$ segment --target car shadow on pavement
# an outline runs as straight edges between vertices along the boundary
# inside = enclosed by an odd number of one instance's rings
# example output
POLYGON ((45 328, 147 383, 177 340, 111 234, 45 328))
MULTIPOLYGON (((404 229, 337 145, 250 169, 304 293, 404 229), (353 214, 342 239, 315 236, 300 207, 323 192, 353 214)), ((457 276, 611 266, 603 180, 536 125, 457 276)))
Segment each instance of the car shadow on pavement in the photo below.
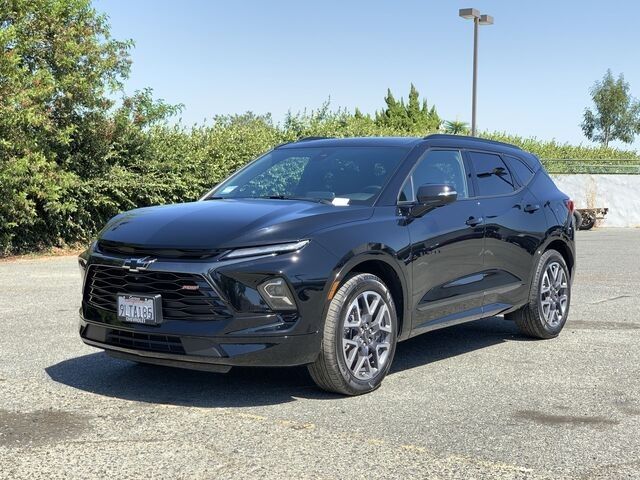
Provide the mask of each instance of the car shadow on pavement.
MULTIPOLYGON (((314 385, 305 367, 279 368, 233 368, 229 373, 221 374, 133 363, 112 358, 102 351, 59 362, 45 369, 52 380, 71 387, 96 394, 130 400, 153 403, 205 407, 244 407, 285 403, 301 398, 314 399, 334 399, 340 396, 321 391, 314 385)), ((513 323, 496 317, 427 333, 399 344, 390 375, 416 367, 428 365, 445 359, 501 343, 507 340, 524 340, 513 323)))

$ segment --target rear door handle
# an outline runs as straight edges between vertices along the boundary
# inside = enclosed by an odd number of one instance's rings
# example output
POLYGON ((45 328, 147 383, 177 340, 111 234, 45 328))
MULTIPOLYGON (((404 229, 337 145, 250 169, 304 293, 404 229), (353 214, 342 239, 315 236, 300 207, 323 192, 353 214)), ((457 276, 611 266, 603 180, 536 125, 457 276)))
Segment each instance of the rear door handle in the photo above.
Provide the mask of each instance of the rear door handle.
POLYGON ((532 213, 540 209, 540 205, 538 204, 528 204, 523 208, 524 212, 531 213, 532 213))
POLYGON ((467 219, 465 223, 469 226, 475 227, 483 222, 483 218, 481 217, 475 218, 477 217, 469 217, 471 218, 467 219))

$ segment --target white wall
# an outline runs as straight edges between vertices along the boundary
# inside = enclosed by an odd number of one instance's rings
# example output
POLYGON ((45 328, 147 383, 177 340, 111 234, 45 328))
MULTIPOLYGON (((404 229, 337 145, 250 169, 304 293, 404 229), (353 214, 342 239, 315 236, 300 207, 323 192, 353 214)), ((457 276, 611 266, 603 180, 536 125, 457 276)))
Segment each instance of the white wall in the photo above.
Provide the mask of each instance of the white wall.
POLYGON ((640 175, 568 174, 551 175, 559 189, 568 195, 574 200, 576 208, 609 208, 608 214, 596 225, 604 227, 640 227, 640 175))

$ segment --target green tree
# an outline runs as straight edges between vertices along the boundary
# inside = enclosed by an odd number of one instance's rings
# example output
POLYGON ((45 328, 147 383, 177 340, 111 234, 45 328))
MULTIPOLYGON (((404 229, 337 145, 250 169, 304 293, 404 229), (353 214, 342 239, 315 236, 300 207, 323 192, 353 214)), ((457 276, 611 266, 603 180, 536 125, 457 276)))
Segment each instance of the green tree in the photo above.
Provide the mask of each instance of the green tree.
POLYGON ((380 112, 376 112, 376 123, 380 125, 389 126, 394 126, 401 123, 406 122, 406 110, 402 101, 398 102, 394 96, 390 89, 388 89, 387 94, 384 100, 387 108, 380 112))
POLYGON ((77 205, 65 200, 65 191, 78 185, 78 175, 87 170, 86 166, 108 157, 108 147, 105 143, 111 128, 107 113, 113 104, 112 94, 119 89, 129 72, 130 62, 128 52, 133 42, 112 40, 106 17, 93 9, 89 0, 0 0, 0 197, 0 245, 8 245, 14 240, 21 241, 26 231, 41 236, 43 243, 52 242, 52 238, 60 234, 77 205))
POLYGON ((632 143, 636 134, 640 133, 640 103, 629 94, 630 87, 621 73, 616 80, 608 69, 602 80, 595 83, 590 91, 595 109, 585 108, 584 117, 581 127, 586 137, 590 140, 599 142, 606 148, 610 141, 619 140, 625 143, 632 143))
MULTIPOLYGON (((180 112, 180 108, 154 99, 150 88, 125 96, 121 85, 128 75, 130 41, 117 41, 111 38, 106 18, 95 11, 88 0, 0 0, 0 255, 83 241, 91 237, 116 213, 141 206, 194 200, 230 173, 275 145, 304 136, 327 136, 331 137, 423 135, 438 130, 441 122, 434 107, 429 107, 412 84, 407 102, 387 92, 386 109, 371 116, 360 111, 330 110, 328 101, 317 109, 289 115, 284 122, 275 124, 269 115, 256 115, 249 112, 241 115, 215 116, 206 125, 167 124, 166 118, 180 112)), ((545 159, 620 159, 637 158, 636 152, 600 147, 583 147, 486 132, 481 136, 517 144, 545 159)))
POLYGON ((444 121, 444 129, 445 133, 451 134, 464 135, 469 133, 469 127, 468 123, 458 120, 453 121, 444 121))
POLYGON ((421 103, 419 97, 419 92, 412 83, 406 105, 403 98, 397 101, 389 88, 385 98, 386 108, 380 112, 376 112, 376 123, 380 126, 393 128, 403 130, 409 133, 418 134, 424 134, 438 130, 442 122, 434 105, 430 109, 425 98, 421 103))

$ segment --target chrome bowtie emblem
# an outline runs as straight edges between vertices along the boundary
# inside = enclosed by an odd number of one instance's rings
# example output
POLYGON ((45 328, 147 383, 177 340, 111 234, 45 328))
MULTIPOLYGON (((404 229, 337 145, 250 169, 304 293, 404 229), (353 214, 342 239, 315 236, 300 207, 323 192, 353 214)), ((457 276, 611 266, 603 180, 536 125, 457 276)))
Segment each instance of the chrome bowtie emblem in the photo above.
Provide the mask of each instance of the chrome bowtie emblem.
POLYGON ((130 258, 124 261, 123 268, 128 270, 133 273, 138 272, 142 270, 146 270, 151 264, 157 261, 157 259, 153 258, 147 256, 142 258, 130 258))

